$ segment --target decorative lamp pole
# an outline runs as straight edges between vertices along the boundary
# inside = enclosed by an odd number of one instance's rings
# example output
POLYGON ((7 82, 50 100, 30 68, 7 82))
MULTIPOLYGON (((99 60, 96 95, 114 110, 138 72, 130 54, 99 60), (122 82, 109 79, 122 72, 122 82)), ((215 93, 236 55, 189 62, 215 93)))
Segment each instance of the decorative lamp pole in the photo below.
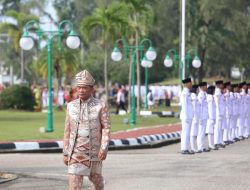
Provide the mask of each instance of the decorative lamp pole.
MULTIPOLYGON (((179 57, 178 52, 177 53, 176 49, 171 49, 167 51, 166 56, 164 60, 164 65, 169 68, 172 67, 174 61, 178 61, 179 57), (171 58, 171 54, 173 55, 173 59, 171 58)), ((189 50, 184 57, 184 61, 186 59, 190 60, 191 58, 191 52, 195 52, 195 55, 192 61, 192 65, 193 67, 198 69, 201 65, 202 64, 198 55, 197 49, 193 48, 189 50)), ((183 62, 181 60, 180 62, 180 68, 179 66, 180 72, 180 85, 181 87, 183 77, 184 79, 185 71, 185 66, 183 62)))
POLYGON ((200 58, 199 58, 197 49, 193 48, 189 50, 188 49, 188 53, 187 51, 186 57, 188 60, 189 61, 191 57, 191 52, 194 52, 194 57, 192 61, 192 66, 195 68, 200 68, 201 64, 202 64, 200 58))
POLYGON ((145 102, 144 106, 145 110, 148 110, 148 100, 147 96, 148 92, 148 69, 152 67, 153 65, 152 61, 148 60, 145 55, 143 59, 141 62, 141 66, 145 68, 145 102))
POLYGON ((38 38, 38 48, 40 48, 40 41, 41 37, 45 37, 47 40, 48 65, 48 96, 49 100, 48 109, 48 114, 47 127, 46 132, 52 132, 54 131, 53 126, 53 111, 52 104, 53 106, 52 91, 52 43, 54 38, 57 37, 58 43, 58 48, 61 49, 61 39, 66 31, 67 35, 68 34, 66 41, 67 46, 72 49, 76 49, 79 47, 80 43, 80 39, 77 34, 74 30, 72 22, 68 20, 64 20, 59 23, 57 27, 57 30, 47 31, 41 29, 38 21, 35 20, 31 20, 25 24, 24 31, 24 32, 19 42, 20 45, 23 50, 29 50, 33 48, 34 44, 34 43, 33 37, 31 37, 30 33, 35 34, 38 38), (64 30, 63 26, 66 26, 65 25, 69 26, 69 30, 65 31, 64 30), (32 28, 32 31, 28 31, 31 30, 32 28))
MULTIPOLYGON (((135 65, 136 55, 136 51, 139 51, 140 55, 140 58, 144 57, 143 52, 145 48, 143 44, 147 41, 148 43, 149 41, 149 47, 145 54, 145 57, 150 61, 156 60, 155 59, 157 55, 156 52, 152 46, 152 44, 150 40, 145 38, 141 40, 138 46, 128 45, 127 41, 124 39, 120 39, 116 40, 114 49, 113 50, 111 54, 111 57, 113 61, 119 61, 122 59, 122 55, 121 51, 118 46, 118 43, 122 42, 123 46, 123 51, 125 54, 125 58, 127 58, 129 54, 130 56, 132 68, 131 74, 132 76, 132 86, 131 103, 130 125, 135 125, 136 123, 136 115, 135 96, 135 65)), ((146 90, 147 92, 147 87, 146 90)))

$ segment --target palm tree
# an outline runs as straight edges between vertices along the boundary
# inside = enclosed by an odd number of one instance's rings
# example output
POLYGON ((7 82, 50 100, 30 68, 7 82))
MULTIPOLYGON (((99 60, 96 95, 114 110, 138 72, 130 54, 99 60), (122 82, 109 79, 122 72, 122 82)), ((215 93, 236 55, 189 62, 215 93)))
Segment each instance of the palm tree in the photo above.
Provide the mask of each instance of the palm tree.
MULTIPOLYGON (((0 23, 0 32, 7 32, 12 42, 12 48, 11 55, 8 56, 15 57, 21 57, 20 62, 22 68, 23 68, 24 63, 23 62, 23 51, 21 50, 19 45, 19 41, 23 32, 23 28, 26 22, 30 20, 37 19, 37 17, 33 15, 29 15, 23 12, 19 12, 14 10, 10 10, 5 13, 5 16, 9 17, 16 21, 17 22, 13 23, 8 22, 0 23)), ((22 69, 21 74, 21 79, 23 76, 23 72, 22 74, 23 69, 22 69)), ((12 66, 14 65, 12 61, 12 66)))
MULTIPOLYGON (((53 48, 53 58, 52 63, 53 61, 53 66, 57 80, 58 80, 58 90, 61 86, 61 80, 64 75, 67 79, 73 79, 76 72, 79 68, 80 67, 79 62, 79 58, 78 54, 73 51, 75 50, 71 50, 67 48, 63 48, 61 51, 56 48, 53 48)), ((48 71, 47 53, 47 49, 45 48, 44 48, 37 58, 32 63, 32 68, 36 74, 37 76, 41 77, 45 80, 47 79, 48 71)))
MULTIPOLYGON (((151 24, 153 16, 153 11, 151 7, 148 3, 153 1, 143 0, 121 0, 128 6, 129 14, 129 18, 132 28, 133 26, 134 32, 133 37, 135 40, 135 45, 138 46, 140 37, 145 36, 149 27, 147 27, 151 24)), ((140 60, 139 51, 137 51, 136 54, 137 77, 138 96, 137 97, 137 113, 141 112, 140 111, 140 98, 141 100, 140 93, 141 80, 140 71, 140 60)), ((131 81, 131 79, 128 80, 131 81)), ((131 73, 130 76, 131 78, 131 73)))
POLYGON ((83 35, 87 41, 88 41, 90 37, 93 30, 98 31, 96 32, 101 32, 101 40, 103 45, 104 53, 104 78, 105 84, 106 100, 107 102, 109 97, 108 82, 108 76, 107 69, 109 42, 113 42, 116 36, 121 35, 123 28, 127 26, 128 24, 126 12, 127 12, 126 8, 127 8, 125 4, 119 3, 113 3, 112 5, 108 7, 104 7, 96 8, 91 16, 88 17, 84 19, 81 23, 81 25, 80 30, 83 35))

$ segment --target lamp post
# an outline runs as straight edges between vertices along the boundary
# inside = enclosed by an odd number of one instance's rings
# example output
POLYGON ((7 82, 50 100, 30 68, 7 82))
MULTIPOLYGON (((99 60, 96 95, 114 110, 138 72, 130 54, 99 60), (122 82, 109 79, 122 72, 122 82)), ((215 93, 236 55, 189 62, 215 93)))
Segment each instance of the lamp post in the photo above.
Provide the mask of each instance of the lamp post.
POLYGON ((145 100, 144 109, 147 110, 148 110, 148 101, 147 97, 148 91, 148 69, 152 67, 153 64, 152 61, 149 60, 145 57, 144 57, 141 62, 142 67, 146 68, 145 69, 145 100))
POLYGON ((52 97, 52 43, 54 38, 57 37, 59 51, 61 48, 61 39, 66 31, 63 30, 63 26, 67 25, 69 26, 69 30, 67 30, 68 36, 66 40, 66 43, 69 48, 74 49, 78 48, 80 44, 80 39, 74 30, 72 22, 68 20, 64 20, 59 23, 57 27, 57 30, 53 30, 45 31, 47 30, 42 30, 39 25, 39 22, 35 20, 31 20, 25 24, 24 31, 24 32, 19 42, 20 45, 23 50, 28 50, 32 49, 34 45, 34 41, 30 34, 31 33, 35 33, 38 38, 38 48, 40 48, 40 41, 41 37, 45 37, 47 40, 48 66, 48 97, 49 101, 48 106, 48 114, 47 127, 46 132, 52 132, 54 131, 53 126, 53 110, 52 106, 53 102, 52 97), (30 33, 30 30, 33 29, 30 33))
POLYGON ((123 50, 125 54, 125 58, 129 57, 128 56, 129 53, 130 55, 131 62, 132 68, 131 72, 132 78, 132 87, 131 104, 130 123, 131 125, 135 125, 136 123, 136 118, 135 99, 135 65, 136 51, 139 51, 141 59, 143 57, 144 45, 145 42, 148 42, 150 46, 149 47, 145 54, 145 57, 150 61, 151 61, 155 60, 157 55, 154 49, 150 40, 145 38, 141 40, 138 46, 128 45, 127 41, 124 39, 120 39, 116 40, 114 49, 113 50, 111 54, 111 57, 113 61, 119 61, 122 59, 122 55, 121 51, 118 46, 118 43, 122 42, 123 46, 123 50))
MULTIPOLYGON (((173 61, 178 61, 179 57, 178 52, 177 53, 176 49, 171 49, 167 51, 166 56, 164 60, 164 65, 169 68, 172 67, 173 63, 173 61), (172 54, 173 58, 172 60, 171 56, 172 54)), ((195 54, 195 55, 192 61, 192 66, 195 68, 199 68, 201 66, 201 62, 199 57, 198 54, 197 49, 193 48, 189 50, 188 50, 185 56, 184 55, 184 60, 186 60, 187 58, 188 61, 193 58, 191 58, 191 53, 194 52, 195 54)), ((185 77, 185 65, 181 60, 179 68, 180 70, 180 86, 182 86, 182 79, 186 78, 185 77)))

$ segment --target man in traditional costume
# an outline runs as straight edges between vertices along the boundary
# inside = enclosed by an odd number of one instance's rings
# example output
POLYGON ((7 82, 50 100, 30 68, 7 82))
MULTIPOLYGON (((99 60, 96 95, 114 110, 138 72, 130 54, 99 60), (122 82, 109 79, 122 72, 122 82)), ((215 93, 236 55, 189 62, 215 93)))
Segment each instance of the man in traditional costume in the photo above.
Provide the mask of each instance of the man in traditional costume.
POLYGON ((69 190, 81 190, 83 183, 83 177, 88 176, 90 181, 93 183, 93 189, 98 190, 104 189, 104 182, 102 174, 102 161, 105 160, 107 154, 110 137, 110 125, 109 112, 107 106, 101 101, 92 96, 93 88, 95 81, 91 75, 86 69, 76 75, 76 80, 77 90, 79 98, 71 102, 67 106, 67 111, 65 123, 63 154, 64 156, 64 163, 68 166, 69 180, 69 190))

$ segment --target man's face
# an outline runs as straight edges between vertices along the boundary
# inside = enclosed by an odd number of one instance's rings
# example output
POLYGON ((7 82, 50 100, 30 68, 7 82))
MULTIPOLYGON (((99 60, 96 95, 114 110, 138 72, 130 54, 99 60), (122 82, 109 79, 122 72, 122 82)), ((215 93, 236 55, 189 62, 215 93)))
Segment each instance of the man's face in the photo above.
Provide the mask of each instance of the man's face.
POLYGON ((207 86, 201 86, 200 89, 201 87, 202 91, 207 92, 207 86))
POLYGON ((246 92, 247 88, 247 85, 243 85, 242 89, 243 88, 246 92))
POLYGON ((85 100, 86 100, 92 95, 93 91, 93 87, 91 86, 84 86, 80 85, 82 86, 77 86, 77 92, 80 99, 85 100))
POLYGON ((192 87, 192 82, 188 82, 187 84, 186 82, 186 87, 189 89, 193 88, 192 87))
POLYGON ((222 88, 222 92, 224 95, 227 91, 227 88, 222 88))
POLYGON ((224 87, 224 85, 223 84, 219 84, 219 87, 222 91, 224 87))
POLYGON ((225 88, 227 88, 227 90, 231 91, 232 89, 230 85, 229 85, 225 88))
POLYGON ((236 87, 236 92, 239 92, 240 90, 240 88, 238 87, 236 87))

